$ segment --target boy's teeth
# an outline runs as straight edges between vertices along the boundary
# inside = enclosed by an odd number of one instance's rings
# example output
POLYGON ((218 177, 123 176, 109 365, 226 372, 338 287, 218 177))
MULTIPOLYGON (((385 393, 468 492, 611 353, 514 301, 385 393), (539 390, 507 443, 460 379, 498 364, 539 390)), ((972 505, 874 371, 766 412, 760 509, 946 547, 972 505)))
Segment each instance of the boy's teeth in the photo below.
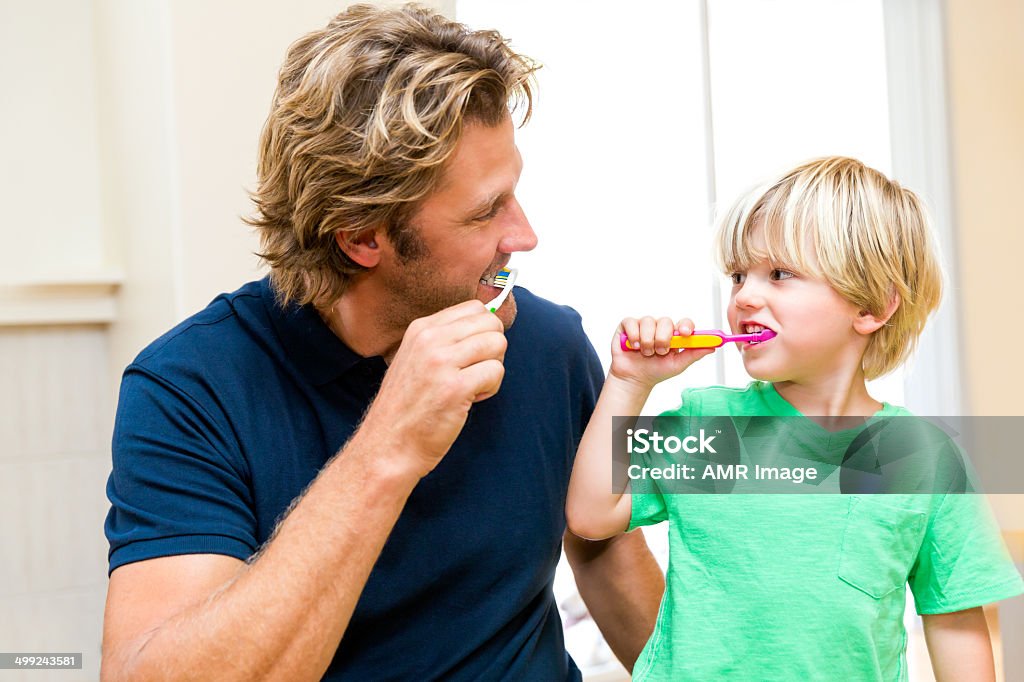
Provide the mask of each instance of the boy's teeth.
POLYGON ((745 333, 758 333, 766 329, 761 325, 751 325, 747 324, 749 325, 745 325, 745 333))

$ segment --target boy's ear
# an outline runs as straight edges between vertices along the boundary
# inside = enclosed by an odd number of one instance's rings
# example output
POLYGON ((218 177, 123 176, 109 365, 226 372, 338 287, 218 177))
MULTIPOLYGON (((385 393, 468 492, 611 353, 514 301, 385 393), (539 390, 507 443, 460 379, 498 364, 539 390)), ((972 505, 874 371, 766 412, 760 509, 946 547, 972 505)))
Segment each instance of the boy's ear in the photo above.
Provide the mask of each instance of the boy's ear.
POLYGON ((373 268, 379 263, 381 256, 381 250, 378 243, 377 232, 373 230, 364 230, 357 233, 352 233, 344 231, 335 232, 335 239, 338 246, 353 262, 368 268, 373 268))
POLYGON ((854 327, 857 332, 866 335, 873 333, 882 327, 892 316, 896 311, 901 303, 901 298, 898 293, 894 293, 887 307, 882 316, 876 316, 865 310, 860 311, 859 315, 854 321, 854 327))

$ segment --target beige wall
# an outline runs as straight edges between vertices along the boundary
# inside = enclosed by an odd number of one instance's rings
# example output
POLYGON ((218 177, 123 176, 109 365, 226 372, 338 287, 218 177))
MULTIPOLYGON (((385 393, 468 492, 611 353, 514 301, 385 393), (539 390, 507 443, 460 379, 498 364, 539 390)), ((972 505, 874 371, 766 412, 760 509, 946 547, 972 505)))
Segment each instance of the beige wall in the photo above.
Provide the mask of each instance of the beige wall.
POLYGON ((1017 351, 1018 339, 1024 338, 1024 318, 1015 302, 1021 286, 1021 256, 1024 252, 1024 228, 1020 203, 1024 185, 1024 4, 1019 0, 947 0, 948 67, 952 147, 954 160, 955 207, 958 232, 966 379, 972 411, 980 415, 1024 415, 1024 365, 1017 351))
POLYGON ((8 652, 83 653, 83 670, 37 671, 20 676, 14 671, 0 671, 0 679, 60 680, 66 682, 97 679, 103 606, 106 592, 106 545, 102 528, 108 505, 104 492, 109 463, 110 415, 107 333, 100 325, 0 328, 0 508, 0 543, 3 559, 0 563, 0 645, 8 652))
MULTIPOLYGON (((1017 306, 1024 241, 1020 204, 1024 174, 1024 4, 1018 0, 947 0, 947 60, 958 251, 966 391, 974 415, 1024 415, 1024 366, 1017 351, 1018 339, 1024 338, 1024 319, 1017 306)), ((1014 556, 1024 558, 1024 495, 994 495, 990 497, 1014 556)), ((1004 642, 1019 641, 1024 634, 1024 611, 1018 599, 999 606, 1004 642)), ((1006 679, 1019 679, 1024 673, 1024 651, 1010 645, 1004 649, 1006 679)))
MULTIPOLYGON (((947 60, 957 233, 965 375, 965 381, 974 415, 1024 415, 1024 365, 1016 349, 1018 339, 1024 338, 1024 317, 1017 309, 1016 299, 1021 280, 1021 256, 1024 252, 1024 227, 1021 220, 1020 198, 1024 184, 1024 4, 1018 0, 947 0, 947 60)), ((993 495, 995 509, 1005 528, 1024 529, 1024 496, 993 495)))
POLYGON ((102 253, 97 134, 97 91, 94 65, 95 41, 91 28, 94 13, 91 2, 64 0, 60 2, 0 2, 0 73, 3 77, 2 109, 0 131, 0 242, 5 246, 0 282, 45 279, 83 272, 94 272, 101 268, 102 253))

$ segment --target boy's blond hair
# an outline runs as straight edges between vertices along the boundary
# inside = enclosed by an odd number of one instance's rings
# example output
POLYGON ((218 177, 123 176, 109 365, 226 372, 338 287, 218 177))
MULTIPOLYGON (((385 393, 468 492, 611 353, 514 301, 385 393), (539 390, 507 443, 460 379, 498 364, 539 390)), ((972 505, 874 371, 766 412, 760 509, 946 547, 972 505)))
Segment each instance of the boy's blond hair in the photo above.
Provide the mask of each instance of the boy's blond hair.
POLYGON ((939 306, 943 279, 939 256, 925 209, 917 195, 853 158, 829 157, 810 161, 742 195, 720 221, 716 238, 717 258, 724 272, 745 271, 763 257, 779 267, 822 278, 846 299, 874 316, 883 317, 895 294, 899 296, 899 305, 886 324, 872 335, 862 362, 866 379, 874 379, 899 367, 912 352, 930 314, 939 306), (754 251, 749 235, 756 223, 762 225, 767 254, 754 251), (817 262, 808 257, 811 248, 817 262))

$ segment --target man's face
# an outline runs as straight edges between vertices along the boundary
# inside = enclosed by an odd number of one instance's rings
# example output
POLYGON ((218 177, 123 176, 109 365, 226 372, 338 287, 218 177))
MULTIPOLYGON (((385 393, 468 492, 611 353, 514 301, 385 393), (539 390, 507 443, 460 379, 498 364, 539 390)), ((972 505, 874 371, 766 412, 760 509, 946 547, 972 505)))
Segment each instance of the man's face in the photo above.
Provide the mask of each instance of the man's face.
MULTIPOLYGON (((406 327, 412 320, 473 298, 486 303, 499 295, 500 290, 483 282, 490 279, 509 262, 512 252, 532 250, 536 245, 537 238, 514 194, 522 169, 522 161, 514 141, 514 130, 510 116, 492 128, 475 122, 467 123, 453 157, 449 161, 437 190, 423 201, 409 225, 418 235, 422 253, 410 259, 397 257, 380 262, 377 269, 392 295, 386 313, 391 324, 406 327)), ((496 313, 506 328, 512 325, 517 312, 513 293, 496 313)))

